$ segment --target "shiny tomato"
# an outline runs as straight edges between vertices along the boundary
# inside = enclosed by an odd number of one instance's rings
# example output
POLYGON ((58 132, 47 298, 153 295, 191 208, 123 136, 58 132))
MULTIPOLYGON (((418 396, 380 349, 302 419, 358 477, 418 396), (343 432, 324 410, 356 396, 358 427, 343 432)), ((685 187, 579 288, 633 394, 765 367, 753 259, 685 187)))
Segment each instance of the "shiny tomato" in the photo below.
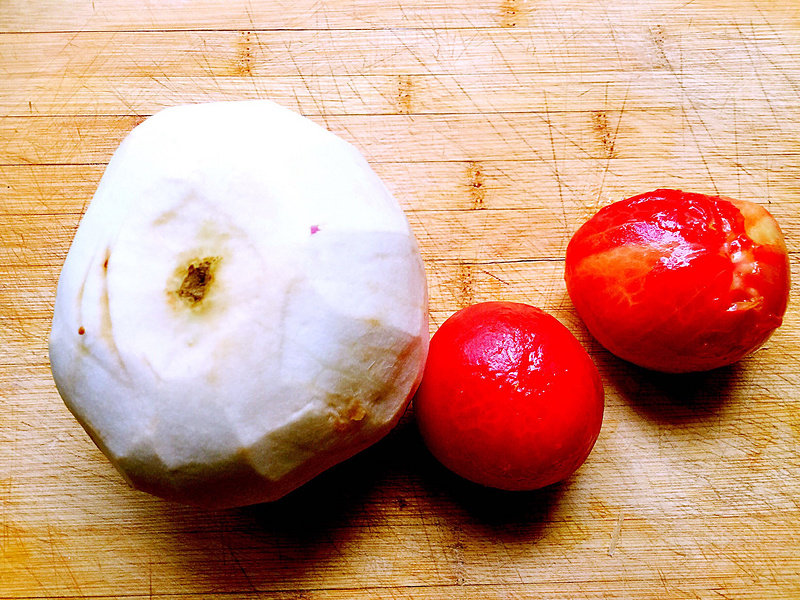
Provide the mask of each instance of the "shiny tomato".
POLYGON ((422 436, 434 456, 449 469, 467 479, 486 486, 508 490, 532 490, 560 481, 575 471, 587 458, 599 434, 604 406, 603 387, 595 365, 575 337, 553 317, 530 305, 506 302, 486 302, 467 307, 446 320, 432 338, 423 380, 415 401, 416 416, 422 436))
POLYGON ((687 372, 709 370, 735 362, 761 346, 781 323, 787 306, 790 280, 788 256, 782 233, 774 218, 759 204, 713 196, 660 189, 605 206, 576 232, 567 247, 565 281, 575 308, 594 337, 613 354, 645 368, 667 372, 687 372))

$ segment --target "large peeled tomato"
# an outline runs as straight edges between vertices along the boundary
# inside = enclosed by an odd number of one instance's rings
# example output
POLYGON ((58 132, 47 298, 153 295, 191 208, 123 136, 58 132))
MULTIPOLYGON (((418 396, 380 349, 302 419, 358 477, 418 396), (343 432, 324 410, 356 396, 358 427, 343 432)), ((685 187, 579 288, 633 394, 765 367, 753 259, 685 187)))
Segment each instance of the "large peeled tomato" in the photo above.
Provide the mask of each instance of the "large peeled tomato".
POLYGON ((576 232, 567 247, 565 280, 570 297, 590 332, 613 354, 643 367, 666 372, 687 372, 707 370, 733 363, 762 345, 780 324, 787 305, 789 289, 789 264, 783 237, 773 217, 758 204, 719 197, 662 189, 632 197, 601 209, 576 232))
POLYGON ((508 302, 485 302, 462 309, 442 324, 433 337, 422 383, 414 403, 420 431, 431 452, 448 468, 464 478, 486 486, 508 490, 529 490, 543 487, 566 478, 584 462, 598 437, 602 422, 604 401, 602 383, 592 360, 572 334, 552 316, 532 306, 508 302))

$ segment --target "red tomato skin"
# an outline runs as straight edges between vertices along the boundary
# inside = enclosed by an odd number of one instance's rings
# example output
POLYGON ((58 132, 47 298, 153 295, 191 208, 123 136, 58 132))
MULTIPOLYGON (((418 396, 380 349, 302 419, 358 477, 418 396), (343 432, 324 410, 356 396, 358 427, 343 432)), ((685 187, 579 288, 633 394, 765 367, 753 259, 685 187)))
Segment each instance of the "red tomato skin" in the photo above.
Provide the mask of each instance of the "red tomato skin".
POLYGON ((464 478, 485 486, 513 491, 538 489, 566 478, 582 464, 592 450, 601 428, 604 405, 603 385, 594 363, 575 337, 555 318, 539 309, 525 304, 506 302, 486 302, 470 306, 452 315, 433 335, 423 380, 414 403, 417 420, 422 437, 433 455, 449 469, 464 478))
POLYGON ((565 275, 568 292, 576 309, 593 336, 612 353, 644 368, 666 372, 688 372, 709 370, 734 363, 761 346, 781 323, 788 301, 790 280, 788 256, 778 224, 766 210, 753 203, 673 190, 654 190, 604 207, 575 233, 567 248, 565 275))

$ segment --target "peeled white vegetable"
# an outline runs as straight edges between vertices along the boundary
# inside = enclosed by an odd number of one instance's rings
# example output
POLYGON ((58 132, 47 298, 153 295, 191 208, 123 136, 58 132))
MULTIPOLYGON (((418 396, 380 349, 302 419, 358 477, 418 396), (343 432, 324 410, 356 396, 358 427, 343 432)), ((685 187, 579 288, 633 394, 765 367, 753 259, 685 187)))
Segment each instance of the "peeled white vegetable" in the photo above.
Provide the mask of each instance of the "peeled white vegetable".
POLYGON ((50 343, 52 374, 64 402, 130 485, 165 498, 208 507, 229 507, 278 499, 326 469, 375 443, 395 425, 420 382, 428 345, 427 295, 424 269, 415 240, 402 210, 363 158, 351 145, 300 115, 265 100, 188 105, 165 109, 135 128, 115 152, 75 236, 59 279, 50 343))

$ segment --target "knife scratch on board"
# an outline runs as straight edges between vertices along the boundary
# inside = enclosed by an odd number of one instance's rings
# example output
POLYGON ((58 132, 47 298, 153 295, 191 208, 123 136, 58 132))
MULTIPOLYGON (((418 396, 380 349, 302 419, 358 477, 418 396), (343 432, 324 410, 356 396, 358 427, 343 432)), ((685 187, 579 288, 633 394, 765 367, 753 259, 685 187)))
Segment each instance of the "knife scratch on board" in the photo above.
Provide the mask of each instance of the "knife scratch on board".
POLYGON ((611 538, 607 552, 608 556, 613 556, 619 541, 621 533, 622 526, 624 518, 624 511, 621 509, 618 515, 616 523, 614 529, 612 533, 611 538))
MULTIPOLYGON (((602 114, 603 118, 594 117, 593 121, 596 131, 601 134, 601 142, 605 151, 605 162, 598 192, 595 208, 600 207, 602 194, 605 187, 606 179, 611 167, 611 163, 612 159, 618 158, 617 140, 619 135, 621 124, 631 90, 631 84, 629 81, 619 110, 616 126, 612 133, 608 124, 606 111, 597 111, 594 115, 602 114)), ((605 105, 608 106, 608 86, 606 86, 606 98, 605 105)))

